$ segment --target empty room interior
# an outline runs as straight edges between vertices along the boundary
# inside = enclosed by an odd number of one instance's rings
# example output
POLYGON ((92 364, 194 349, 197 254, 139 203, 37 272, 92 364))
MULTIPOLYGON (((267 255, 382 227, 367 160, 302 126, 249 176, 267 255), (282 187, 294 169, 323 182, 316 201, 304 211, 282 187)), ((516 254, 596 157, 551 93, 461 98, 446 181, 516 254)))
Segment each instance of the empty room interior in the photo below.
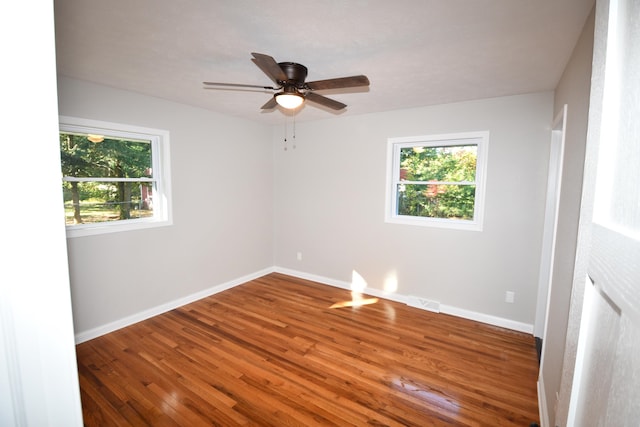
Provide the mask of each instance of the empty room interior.
POLYGON ((24 293, 41 294, 54 303, 22 304, 26 295, 14 295, 4 310, 5 327, 6 425, 198 425, 579 426, 582 420, 616 420, 601 425, 628 425, 640 411, 622 371, 638 374, 638 361, 613 350, 592 363, 613 367, 602 385, 581 352, 603 331, 582 319, 584 294, 600 293, 618 322, 610 337, 631 333, 623 326, 638 313, 637 299, 604 295, 609 287, 588 286, 591 219, 595 150, 590 147, 601 91, 599 65, 614 17, 637 12, 639 6, 621 0, 463 1, 187 1, 57 0, 43 3, 42 68, 49 75, 52 107, 35 106, 50 125, 41 155, 49 166, 33 179, 50 181, 51 201, 41 209, 53 219, 36 227, 54 231, 34 253, 15 248, 15 268, 22 267, 24 293), (48 318, 34 325, 21 318, 22 307, 48 318), (39 255, 56 268, 34 268, 39 255), (600 390, 600 404, 592 405, 590 389, 600 390))

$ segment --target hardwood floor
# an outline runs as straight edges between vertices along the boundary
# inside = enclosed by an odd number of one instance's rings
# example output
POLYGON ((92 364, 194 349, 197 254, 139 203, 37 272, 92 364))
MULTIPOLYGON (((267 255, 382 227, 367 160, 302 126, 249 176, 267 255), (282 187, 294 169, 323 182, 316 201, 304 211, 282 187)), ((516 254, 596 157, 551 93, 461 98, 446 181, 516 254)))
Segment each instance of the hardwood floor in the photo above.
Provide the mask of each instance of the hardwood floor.
POLYGON ((538 364, 533 336, 441 314, 436 314, 381 299, 373 304, 356 307, 330 308, 333 304, 352 299, 348 291, 278 274, 272 274, 76 346, 85 426, 226 426, 364 426, 527 426, 538 419, 536 383, 538 364))

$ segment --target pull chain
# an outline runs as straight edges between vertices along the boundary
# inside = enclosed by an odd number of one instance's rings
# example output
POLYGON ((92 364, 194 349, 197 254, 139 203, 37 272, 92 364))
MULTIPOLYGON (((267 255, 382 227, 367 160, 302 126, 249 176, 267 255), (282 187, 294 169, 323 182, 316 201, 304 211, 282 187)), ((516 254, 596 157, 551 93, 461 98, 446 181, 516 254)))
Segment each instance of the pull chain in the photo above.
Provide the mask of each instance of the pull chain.
POLYGON ((285 115, 284 126, 284 151, 287 151, 287 120, 285 115))
POLYGON ((296 147, 296 116, 294 111, 292 111, 293 121, 293 135, 292 133, 293 143, 292 147, 295 151, 296 147))
MULTIPOLYGON (((292 145, 292 149, 296 149, 296 119, 295 110, 291 110, 292 122, 293 122, 292 133, 292 137, 293 141, 292 145)), ((285 114, 284 129, 284 136, 283 141, 284 151, 287 151, 288 149, 287 130, 288 132, 287 125, 287 117, 285 114)))

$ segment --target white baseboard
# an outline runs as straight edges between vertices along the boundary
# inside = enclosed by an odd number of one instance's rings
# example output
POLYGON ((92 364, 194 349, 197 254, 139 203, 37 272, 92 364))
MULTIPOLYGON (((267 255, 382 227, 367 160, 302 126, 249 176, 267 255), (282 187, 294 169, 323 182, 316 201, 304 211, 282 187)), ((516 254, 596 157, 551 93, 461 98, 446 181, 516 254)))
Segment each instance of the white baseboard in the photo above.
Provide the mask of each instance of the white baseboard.
MULTIPOLYGON (((274 269, 275 272, 291 276, 324 284, 348 290, 351 290, 351 283, 349 282, 337 280, 322 276, 311 274, 299 271, 276 266, 274 269)), ((390 300, 406 304, 407 302, 407 297, 399 294, 389 293, 376 289, 366 288, 363 293, 373 296, 390 300)))
MULTIPOLYGON (((89 330, 76 333, 75 338, 76 344, 84 342, 152 317, 231 288, 271 273, 276 272, 348 290, 350 290, 351 283, 330 278, 281 267, 274 266, 238 278, 163 304, 89 330)), ((447 314, 496 326, 527 333, 533 333, 533 325, 485 314, 442 304, 439 309, 441 313, 447 314)), ((410 300, 410 296, 394 293, 389 293, 373 288, 366 288, 363 293, 401 303, 408 304, 410 300)))
POLYGON ((268 274, 274 272, 274 268, 270 267, 241 277, 206 289, 152 308, 143 311, 92 329, 75 334, 75 342, 78 344, 111 332, 174 309, 226 290, 268 274))
POLYGON ((537 383, 539 413, 540 423, 540 427, 545 427, 549 426, 549 422, 547 404, 546 395, 542 376, 540 376, 537 383))
POLYGON ((533 333, 533 325, 508 319, 486 314, 463 309, 452 306, 444 305, 444 304, 440 306, 441 313, 447 314, 496 326, 508 329, 531 334, 533 333))
MULTIPOLYGON (((440 313, 451 315, 516 331, 533 334, 533 325, 508 319, 486 314, 463 309, 452 306, 440 304, 440 313)), ((275 266, 274 271, 284 274, 333 286, 349 290, 350 288, 350 283, 286 268, 275 266)), ((393 293, 386 293, 380 290, 371 288, 366 288, 363 293, 374 296, 406 304, 410 303, 410 296, 393 293)))

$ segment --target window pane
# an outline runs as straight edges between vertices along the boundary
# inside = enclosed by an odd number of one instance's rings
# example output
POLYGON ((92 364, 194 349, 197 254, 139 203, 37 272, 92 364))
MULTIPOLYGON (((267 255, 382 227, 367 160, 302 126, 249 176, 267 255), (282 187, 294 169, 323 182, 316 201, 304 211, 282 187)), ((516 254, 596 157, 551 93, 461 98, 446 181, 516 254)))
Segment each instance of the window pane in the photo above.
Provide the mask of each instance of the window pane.
POLYGON ((69 225, 105 222, 149 217, 153 216, 152 183, 126 182, 63 182, 63 189, 65 216, 65 223, 69 225))
POLYGON ((418 184, 404 184, 402 183, 397 186, 397 215, 466 220, 474 220, 475 185, 418 184))
POLYGON ((415 181, 440 181, 457 182, 462 181, 475 182, 477 151, 477 145, 467 145, 463 146, 440 146, 432 147, 424 146, 404 147, 400 149, 400 180, 415 181))
POLYGON ((67 236, 69 238, 167 226, 172 224, 171 190, 169 166, 170 150, 170 133, 165 130, 72 117, 60 116, 59 143, 67 236))
POLYGON ((489 132, 485 131, 441 135, 429 135, 394 138, 388 138, 387 179, 388 199, 385 205, 385 221, 391 223, 477 231, 482 231, 484 212, 484 200, 489 132))
POLYGON ((81 177, 119 177, 136 178, 152 176, 152 154, 150 141, 120 139, 102 135, 64 133, 60 133, 60 145, 62 172, 64 176, 81 177))

